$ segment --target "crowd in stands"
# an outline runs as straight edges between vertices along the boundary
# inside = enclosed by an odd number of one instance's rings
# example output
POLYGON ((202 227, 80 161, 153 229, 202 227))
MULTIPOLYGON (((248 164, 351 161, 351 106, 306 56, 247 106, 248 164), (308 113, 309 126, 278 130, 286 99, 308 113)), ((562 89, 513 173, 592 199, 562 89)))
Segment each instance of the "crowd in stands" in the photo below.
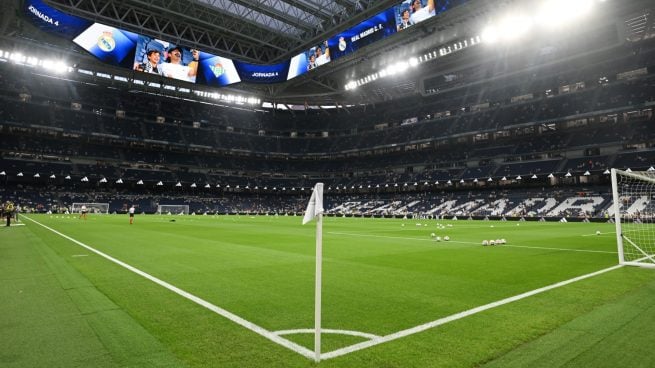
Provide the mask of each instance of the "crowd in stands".
MULTIPOLYGON (((10 64, 0 65, 0 179, 7 189, 23 185, 79 190, 70 183, 89 189, 142 192, 141 187, 179 187, 204 201, 201 189, 208 186, 226 195, 250 196, 278 191, 305 191, 319 180, 334 189, 356 193, 409 193, 492 188, 537 176, 536 185, 551 185, 550 174, 563 180, 564 174, 574 173, 574 181, 584 175, 598 183, 607 183, 606 170, 611 167, 645 170, 655 165, 655 137, 653 109, 655 99, 655 40, 635 45, 622 45, 608 51, 585 69, 576 67, 584 57, 564 66, 532 65, 527 70, 534 73, 527 84, 523 74, 510 75, 509 71, 529 61, 516 59, 502 67, 503 79, 489 83, 466 67, 460 74, 468 76, 467 82, 439 86, 431 96, 401 100, 379 106, 351 106, 334 110, 297 112, 223 107, 131 90, 115 89, 40 76, 10 64)), ((268 209, 247 203, 235 208, 262 212, 268 209)), ((202 212, 219 209, 220 204, 208 202, 202 212)), ((498 69, 486 76, 498 77, 498 69)))

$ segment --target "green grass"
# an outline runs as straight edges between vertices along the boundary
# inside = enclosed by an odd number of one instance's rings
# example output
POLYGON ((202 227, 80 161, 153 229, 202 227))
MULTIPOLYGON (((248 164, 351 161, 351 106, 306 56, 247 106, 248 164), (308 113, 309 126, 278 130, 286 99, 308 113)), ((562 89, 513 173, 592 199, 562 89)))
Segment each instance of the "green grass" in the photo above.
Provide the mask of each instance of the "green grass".
MULTIPOLYGON (((278 367, 313 367, 317 364, 242 327, 25 219, 26 226, 4 229, 0 233, 0 324, 1 366, 88 366, 91 360, 98 366, 278 367), (24 340, 15 344, 16 333, 24 340), (17 292, 30 289, 29 296, 17 292)), ((606 224, 458 221, 438 221, 451 226, 439 230, 435 221, 328 218, 324 219, 323 327, 386 335, 508 297, 616 265, 617 259, 613 225, 606 224), (508 245, 482 248, 481 240, 506 238, 508 245), (431 233, 452 238, 449 242, 434 242, 431 233)), ((74 216, 32 216, 32 218, 92 247, 231 312, 270 331, 313 328, 315 225, 300 226, 301 217, 195 216, 138 216, 131 227, 126 216, 90 216, 86 222, 74 216)), ((319 363, 326 367, 398 367, 545 366, 554 367, 617 366, 628 360, 632 366, 652 366, 655 359, 650 347, 653 339, 644 327, 655 323, 655 271, 626 267, 461 319, 445 325, 319 363)), ((323 353, 366 340, 360 337, 324 334, 323 353)), ((313 335, 299 334, 284 337, 313 350, 313 335)))

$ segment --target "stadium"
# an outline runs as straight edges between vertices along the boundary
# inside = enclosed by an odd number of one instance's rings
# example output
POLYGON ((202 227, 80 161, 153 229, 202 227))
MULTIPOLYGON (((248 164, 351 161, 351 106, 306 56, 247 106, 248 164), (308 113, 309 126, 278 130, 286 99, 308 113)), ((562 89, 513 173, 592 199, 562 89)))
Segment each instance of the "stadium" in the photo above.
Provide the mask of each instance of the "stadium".
POLYGON ((655 3, 645 0, 8 0, 0 2, 0 195, 3 225, 0 234, 0 367, 655 367, 651 328, 655 321, 655 3))

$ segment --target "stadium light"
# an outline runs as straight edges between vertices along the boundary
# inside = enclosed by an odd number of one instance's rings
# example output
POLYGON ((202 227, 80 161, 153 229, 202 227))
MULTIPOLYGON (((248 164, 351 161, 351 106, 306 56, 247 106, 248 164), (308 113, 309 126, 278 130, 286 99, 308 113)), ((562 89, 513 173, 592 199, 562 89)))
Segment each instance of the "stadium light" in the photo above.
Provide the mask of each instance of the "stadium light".
POLYGON ((499 38, 498 31, 495 26, 488 26, 483 30, 481 34, 482 42, 492 44, 497 42, 499 38))
POLYGON ((526 34, 531 30, 533 23, 532 19, 524 15, 511 15, 501 20, 498 27, 498 31, 499 35, 503 40, 512 41, 518 39, 526 34))
POLYGON ((573 19, 581 17, 588 14, 591 10, 593 6, 593 0, 548 0, 543 3, 535 17, 535 21, 539 24, 550 28, 557 27, 570 23, 573 19))

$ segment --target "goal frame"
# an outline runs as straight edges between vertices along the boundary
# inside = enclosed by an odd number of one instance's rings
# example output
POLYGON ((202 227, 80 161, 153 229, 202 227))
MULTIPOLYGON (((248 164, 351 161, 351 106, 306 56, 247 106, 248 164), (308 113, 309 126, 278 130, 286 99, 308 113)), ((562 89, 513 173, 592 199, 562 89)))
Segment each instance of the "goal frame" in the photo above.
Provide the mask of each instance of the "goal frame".
POLYGON ((86 206, 89 211, 89 213, 96 214, 100 213, 101 214, 109 214, 109 203, 103 202, 93 202, 87 203, 77 202, 73 202, 70 208, 71 209, 71 213, 80 213, 81 209, 82 206, 86 206), (100 212, 94 212, 89 210, 94 209, 98 209, 98 205, 106 206, 106 210, 103 212, 101 209, 100 212))
POLYGON ((617 245, 619 264, 650 268, 655 268, 655 254, 649 254, 645 252, 636 244, 631 240, 623 236, 621 209, 621 199, 619 194, 618 181, 618 174, 654 184, 655 184, 655 179, 626 171, 612 168, 611 173, 613 203, 617 245), (626 261, 624 249, 625 242, 629 243, 633 247, 644 255, 641 259, 626 261), (649 259, 653 262, 651 263, 640 262, 640 260, 649 259))
POLYGON ((185 215, 189 215, 190 213, 189 205, 186 204, 182 205, 173 205, 167 204, 169 205, 164 205, 158 204, 157 207, 157 214, 166 214, 169 212, 173 215, 179 215, 180 213, 181 212, 162 211, 163 206, 164 207, 185 207, 185 210, 183 211, 185 215))

